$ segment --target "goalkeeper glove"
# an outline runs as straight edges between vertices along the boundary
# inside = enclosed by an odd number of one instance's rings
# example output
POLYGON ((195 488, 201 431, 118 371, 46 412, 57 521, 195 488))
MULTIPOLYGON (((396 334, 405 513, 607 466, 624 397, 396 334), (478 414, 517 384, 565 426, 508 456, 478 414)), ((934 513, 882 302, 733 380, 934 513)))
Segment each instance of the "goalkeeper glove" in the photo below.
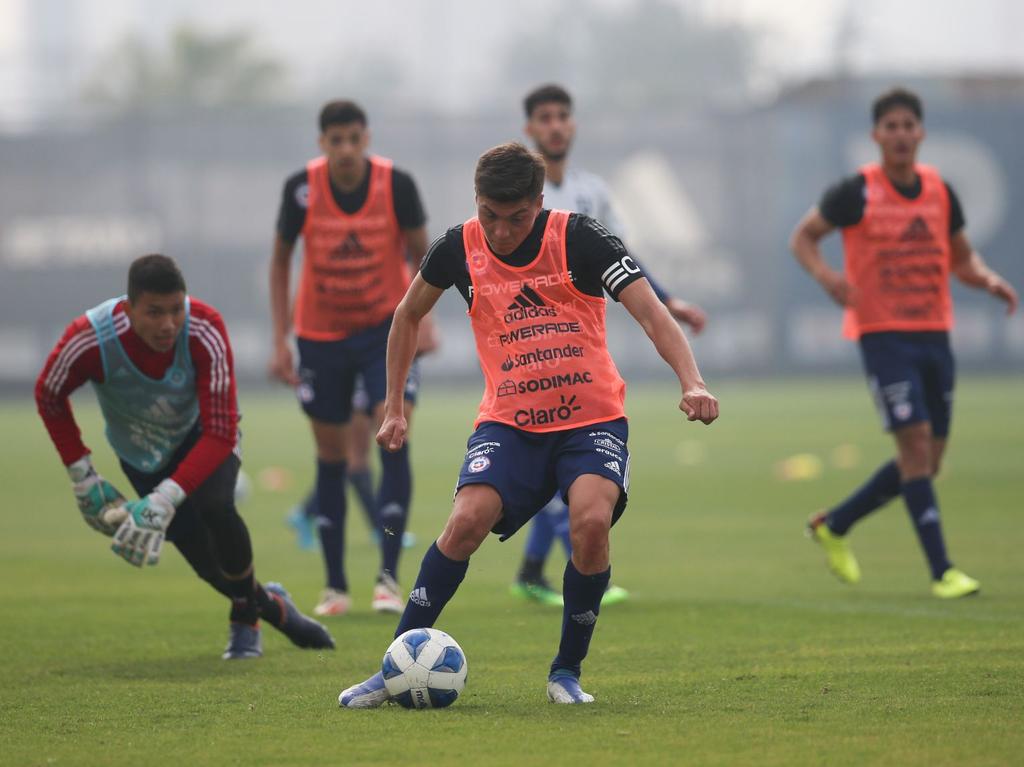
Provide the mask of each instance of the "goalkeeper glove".
POLYGON ((113 507, 119 506, 125 502, 125 498, 115 487, 96 472, 91 462, 90 456, 87 454, 66 467, 73 484, 73 491, 81 514, 85 522, 93 529, 109 537, 113 535, 117 528, 116 524, 110 524, 104 520, 104 512, 113 507))
POLYGON ((154 565, 158 563, 164 537, 178 507, 186 497, 183 489, 173 479, 165 479, 149 494, 143 498, 125 503, 124 508, 128 516, 116 531, 111 549, 114 553, 137 567, 141 567, 145 564, 154 565))

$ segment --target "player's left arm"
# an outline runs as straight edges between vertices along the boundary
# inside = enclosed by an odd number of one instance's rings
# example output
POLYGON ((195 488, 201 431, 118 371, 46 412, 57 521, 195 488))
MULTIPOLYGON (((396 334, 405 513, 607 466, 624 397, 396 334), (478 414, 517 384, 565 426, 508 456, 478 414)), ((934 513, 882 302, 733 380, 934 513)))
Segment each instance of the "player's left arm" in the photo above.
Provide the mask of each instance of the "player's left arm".
POLYGON ((719 405, 717 399, 709 392, 701 375, 687 339, 663 303, 659 301, 646 279, 640 279, 631 283, 618 294, 618 299, 648 335, 660 355, 676 373, 682 389, 682 399, 679 406, 691 421, 698 420, 706 424, 713 422, 719 415, 719 405))
POLYGON ((1007 314, 1013 314, 1018 304, 1018 295, 1012 284, 988 266, 982 257, 972 246, 962 228, 951 236, 951 270, 961 282, 969 286, 984 290, 993 296, 1005 302, 1007 306, 1007 314))

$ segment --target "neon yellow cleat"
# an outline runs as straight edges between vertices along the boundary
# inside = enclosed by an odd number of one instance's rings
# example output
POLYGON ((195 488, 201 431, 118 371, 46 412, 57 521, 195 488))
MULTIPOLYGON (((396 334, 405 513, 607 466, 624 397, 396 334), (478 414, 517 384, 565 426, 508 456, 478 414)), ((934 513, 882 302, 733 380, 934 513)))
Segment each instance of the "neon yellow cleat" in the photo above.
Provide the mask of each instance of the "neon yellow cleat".
POLYGON ((954 568, 949 568, 943 574, 941 579, 932 583, 932 592, 935 597, 943 599, 953 599, 977 594, 980 590, 980 583, 963 572, 954 568))
POLYGON ((825 514, 821 513, 812 516, 808 523, 807 530, 808 536, 817 542, 825 549, 828 567, 842 582, 854 584, 860 581, 861 573, 857 561, 844 537, 833 534, 825 522, 825 514))

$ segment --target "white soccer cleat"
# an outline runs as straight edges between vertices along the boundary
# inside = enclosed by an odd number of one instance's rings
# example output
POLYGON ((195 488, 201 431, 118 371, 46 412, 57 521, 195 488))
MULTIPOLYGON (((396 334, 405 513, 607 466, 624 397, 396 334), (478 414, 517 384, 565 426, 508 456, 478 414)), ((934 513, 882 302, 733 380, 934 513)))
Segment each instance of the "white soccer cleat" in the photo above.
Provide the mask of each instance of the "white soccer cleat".
POLYGON ((578 678, 567 672, 556 672, 549 677, 547 688, 547 695, 550 702, 561 704, 569 704, 590 703, 594 702, 594 697, 581 689, 578 678))
POLYGON ((401 614, 405 606, 405 601, 402 597, 397 582, 389 574, 381 572, 374 589, 372 603, 372 609, 378 612, 401 614))
POLYGON ((387 689, 381 672, 378 672, 364 682, 345 689, 339 696, 338 701, 340 707, 365 709, 376 708, 389 701, 391 697, 387 689))
POLYGON ((317 616, 340 616, 345 614, 351 609, 351 599, 347 593, 330 588, 325 588, 321 593, 320 600, 313 610, 317 616))

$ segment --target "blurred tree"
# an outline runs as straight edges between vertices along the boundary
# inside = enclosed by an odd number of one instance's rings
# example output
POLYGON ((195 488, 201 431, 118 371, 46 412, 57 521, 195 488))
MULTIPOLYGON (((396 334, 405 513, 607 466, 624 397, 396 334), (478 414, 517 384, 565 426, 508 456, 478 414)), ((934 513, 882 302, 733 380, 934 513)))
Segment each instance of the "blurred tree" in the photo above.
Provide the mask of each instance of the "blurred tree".
POLYGON ((266 103, 283 99, 286 69, 283 63, 259 51, 251 34, 242 30, 220 34, 204 32, 190 25, 181 25, 173 31, 166 50, 155 49, 136 34, 129 34, 101 57, 82 94, 88 103, 113 111, 125 113, 266 103))
POLYGON ((581 4, 567 0, 551 3, 547 16, 526 38, 513 40, 504 53, 505 71, 520 93, 542 82, 563 81, 580 100, 608 107, 658 109, 742 100, 749 94, 751 69, 756 56, 756 36, 749 28, 734 24, 713 23, 693 12, 667 0, 648 0, 612 6, 587 5, 584 13, 581 4))

